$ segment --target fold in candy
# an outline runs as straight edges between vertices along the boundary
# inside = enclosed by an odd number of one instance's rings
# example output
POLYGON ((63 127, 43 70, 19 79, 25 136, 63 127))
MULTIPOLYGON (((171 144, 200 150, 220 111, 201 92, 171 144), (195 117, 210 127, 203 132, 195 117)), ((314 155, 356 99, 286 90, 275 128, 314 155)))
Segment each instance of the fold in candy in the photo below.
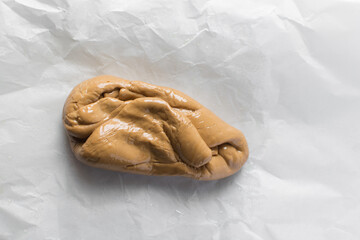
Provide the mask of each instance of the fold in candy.
POLYGON ((228 125, 209 110, 185 94, 171 88, 161 87, 138 81, 131 81, 111 76, 100 76, 81 83, 72 90, 65 104, 63 114, 63 122, 67 131, 72 149, 77 159, 86 164, 95 167, 118 171, 149 175, 177 175, 189 177, 201 180, 216 180, 232 175, 240 169, 248 158, 249 153, 246 140, 242 132, 228 125))

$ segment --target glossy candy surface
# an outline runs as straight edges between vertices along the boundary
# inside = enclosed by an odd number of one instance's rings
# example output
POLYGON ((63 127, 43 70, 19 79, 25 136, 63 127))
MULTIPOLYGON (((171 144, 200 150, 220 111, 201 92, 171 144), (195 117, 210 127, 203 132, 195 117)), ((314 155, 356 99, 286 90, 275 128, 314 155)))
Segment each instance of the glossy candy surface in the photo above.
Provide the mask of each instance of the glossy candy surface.
POLYGON ((72 90, 64 106, 63 121, 68 134, 72 149, 77 159, 91 166, 112 170, 149 175, 179 175, 202 180, 213 180, 230 176, 239 170, 248 158, 249 152, 245 138, 241 132, 227 124, 203 106, 188 96, 174 89, 157 86, 137 81, 131 81, 111 76, 100 76, 81 83, 72 90))

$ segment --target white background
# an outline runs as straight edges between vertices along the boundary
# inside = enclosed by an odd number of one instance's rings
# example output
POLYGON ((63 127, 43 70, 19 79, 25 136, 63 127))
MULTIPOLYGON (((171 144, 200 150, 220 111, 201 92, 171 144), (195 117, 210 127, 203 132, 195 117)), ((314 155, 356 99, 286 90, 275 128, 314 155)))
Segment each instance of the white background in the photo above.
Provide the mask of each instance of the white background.
POLYGON ((172 239, 311 240, 360 240, 360 0, 262 0, 208 0, 171 1, 139 0, 56 1, 40 0, 2 0, 0 4, 0 239, 87 239, 172 239), (90 168, 76 161, 69 148, 61 118, 64 101, 73 87, 82 81, 101 74, 110 74, 132 80, 140 80, 181 90, 213 111, 227 122, 245 132, 250 148, 250 158, 238 174, 220 181, 204 182, 178 177, 151 177, 120 173, 90 168))

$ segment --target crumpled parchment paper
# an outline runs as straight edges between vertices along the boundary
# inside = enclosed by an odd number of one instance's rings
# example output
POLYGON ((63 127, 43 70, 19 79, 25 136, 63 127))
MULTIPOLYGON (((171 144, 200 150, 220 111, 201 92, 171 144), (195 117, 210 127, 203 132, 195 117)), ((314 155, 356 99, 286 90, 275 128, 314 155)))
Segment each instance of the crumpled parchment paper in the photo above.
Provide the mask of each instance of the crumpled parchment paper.
POLYGON ((198 239, 286 240, 291 239, 360 240, 360 110, 360 13, 360 3, 356 1, 334 0, 291 0, 287 1, 213 0, 163 1, 157 0, 115 1, 5 0, 0 3, 0 239, 198 239), (81 81, 101 74, 110 74, 132 80, 139 80, 181 90, 213 111, 227 122, 243 131, 249 142, 250 158, 238 174, 220 181, 204 182, 178 177, 149 177, 94 169, 77 162, 70 151, 61 120, 63 103, 73 87, 81 81))

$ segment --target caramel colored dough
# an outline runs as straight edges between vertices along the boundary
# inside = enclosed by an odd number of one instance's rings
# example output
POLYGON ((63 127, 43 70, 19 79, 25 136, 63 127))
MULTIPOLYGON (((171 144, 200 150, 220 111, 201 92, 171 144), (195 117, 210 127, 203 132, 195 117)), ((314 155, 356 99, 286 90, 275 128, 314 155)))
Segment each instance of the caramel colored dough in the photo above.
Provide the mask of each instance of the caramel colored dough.
POLYGON ((77 159, 88 165, 105 169, 149 175, 177 175, 189 177, 201 180, 214 180, 230 176, 239 170, 248 158, 249 151, 245 138, 241 132, 227 124, 216 116, 209 110, 188 96, 174 89, 157 86, 138 81, 130 81, 111 76, 100 76, 81 83, 72 90, 65 104, 63 114, 63 121, 68 134, 72 149, 77 159))

